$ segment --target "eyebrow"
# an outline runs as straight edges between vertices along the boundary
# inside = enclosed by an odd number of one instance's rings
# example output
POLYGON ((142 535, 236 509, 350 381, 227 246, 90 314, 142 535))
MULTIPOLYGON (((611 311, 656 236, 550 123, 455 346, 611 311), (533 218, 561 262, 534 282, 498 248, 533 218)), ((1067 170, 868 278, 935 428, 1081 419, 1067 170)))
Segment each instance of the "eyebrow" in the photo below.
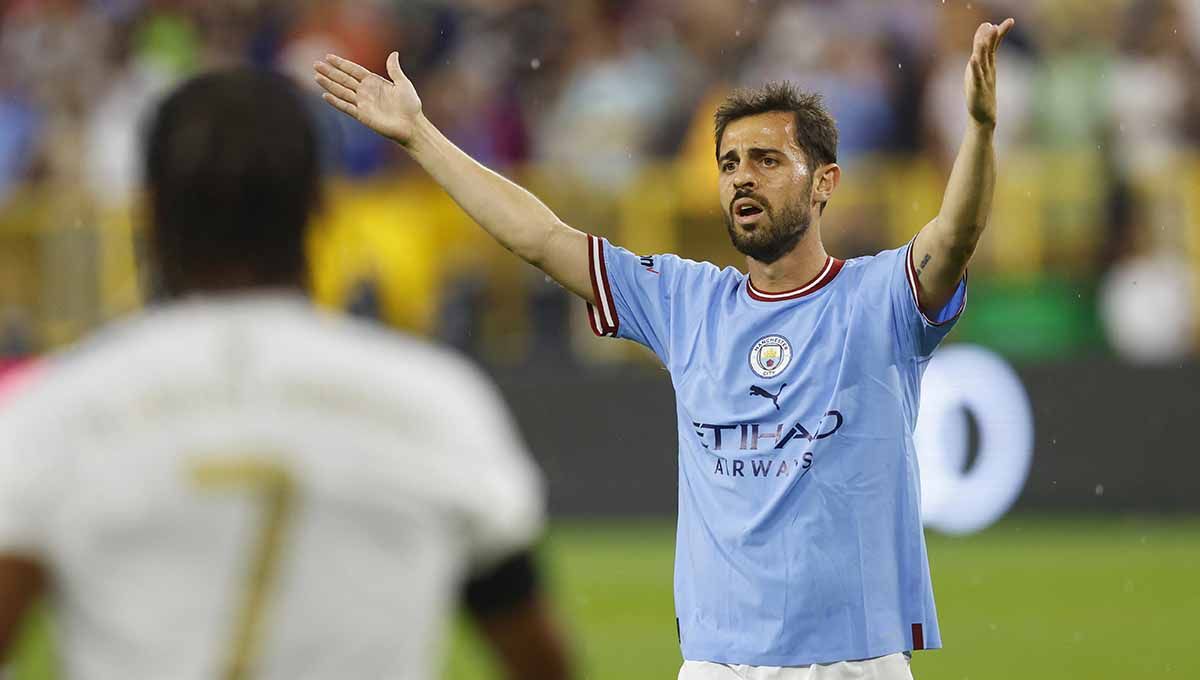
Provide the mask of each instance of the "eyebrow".
MULTIPOLYGON (((783 154, 782 150, 774 148, 753 147, 747 150, 750 157, 760 157, 772 154, 783 154)), ((730 149, 718 159, 719 163, 729 159, 738 157, 738 153, 736 149, 730 149)))
POLYGON ((750 156, 763 156, 774 153, 779 154, 783 153, 781 149, 771 148, 761 148, 755 147, 748 150, 750 156))

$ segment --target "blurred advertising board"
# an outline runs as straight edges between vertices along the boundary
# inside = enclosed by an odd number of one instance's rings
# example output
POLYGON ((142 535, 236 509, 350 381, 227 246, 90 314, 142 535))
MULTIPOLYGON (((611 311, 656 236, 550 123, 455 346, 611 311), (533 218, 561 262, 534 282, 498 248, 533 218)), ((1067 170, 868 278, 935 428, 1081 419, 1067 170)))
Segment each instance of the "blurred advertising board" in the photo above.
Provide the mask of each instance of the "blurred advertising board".
MULTIPOLYGON (((1008 511, 1121 512, 1200 512, 1200 363, 1155 367, 1133 366, 1106 357, 1012 366, 985 350, 955 343, 941 349, 926 372, 922 412, 916 435, 922 468, 924 508, 928 526, 957 534, 979 530, 1008 511)), ((676 510, 677 448, 673 392, 666 372, 641 366, 547 370, 502 368, 494 372, 530 445, 548 475, 551 510, 562 515, 673 515, 676 510)))

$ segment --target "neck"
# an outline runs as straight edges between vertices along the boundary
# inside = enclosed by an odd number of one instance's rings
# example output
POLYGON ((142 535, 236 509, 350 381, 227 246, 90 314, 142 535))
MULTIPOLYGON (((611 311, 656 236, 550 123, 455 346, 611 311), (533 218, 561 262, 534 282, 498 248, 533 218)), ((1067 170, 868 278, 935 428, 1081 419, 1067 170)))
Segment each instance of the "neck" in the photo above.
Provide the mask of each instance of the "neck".
POLYGON ((819 223, 814 221, 805 235, 792 250, 771 264, 761 262, 750 257, 746 258, 750 278, 756 289, 766 293, 786 292, 803 286, 813 280, 823 269, 828 259, 828 255, 819 236, 819 223))
POLYGON ((180 277, 174 281, 168 281, 167 288, 171 297, 184 297, 198 295, 219 295, 241 293, 260 293, 283 292, 306 294, 307 290, 303 276, 267 276, 250 268, 231 267, 200 273, 192 273, 185 277, 180 277))

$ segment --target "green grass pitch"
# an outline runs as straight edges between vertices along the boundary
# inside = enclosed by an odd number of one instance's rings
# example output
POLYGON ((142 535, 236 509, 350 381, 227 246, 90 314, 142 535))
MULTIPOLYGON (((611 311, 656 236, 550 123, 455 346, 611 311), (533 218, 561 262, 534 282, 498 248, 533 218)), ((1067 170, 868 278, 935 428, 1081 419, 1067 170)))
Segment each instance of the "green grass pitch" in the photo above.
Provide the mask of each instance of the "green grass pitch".
MULTIPOLYGON (((1018 515, 981 534, 964 538, 928 537, 945 650, 916 654, 912 669, 917 680, 1152 678, 1200 679, 1200 518, 1096 518, 1054 519, 1018 515)), ((560 611, 573 636, 582 679, 665 680, 675 678, 680 663, 671 596, 671 568, 674 532, 669 522, 573 522, 556 524, 544 555, 560 611)), ((447 679, 496 677, 485 651, 461 624, 448 651, 447 679)), ((14 664, 14 680, 53 680, 51 644, 41 623, 31 628, 14 664)))

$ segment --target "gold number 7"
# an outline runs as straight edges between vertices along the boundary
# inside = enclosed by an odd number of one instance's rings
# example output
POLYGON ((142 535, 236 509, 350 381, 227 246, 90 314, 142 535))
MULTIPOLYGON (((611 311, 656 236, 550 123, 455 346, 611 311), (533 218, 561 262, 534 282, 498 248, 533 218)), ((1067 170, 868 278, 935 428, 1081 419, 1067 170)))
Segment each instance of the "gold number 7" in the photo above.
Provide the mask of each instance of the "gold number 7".
POLYGON ((199 461, 191 466, 191 479, 201 490, 216 491, 241 488, 256 491, 262 506, 260 525, 234 625, 231 647, 223 661, 221 677, 225 680, 243 680, 249 678, 261 652, 264 612, 277 575, 279 562, 296 494, 294 481, 286 468, 278 463, 256 458, 227 458, 199 461))

